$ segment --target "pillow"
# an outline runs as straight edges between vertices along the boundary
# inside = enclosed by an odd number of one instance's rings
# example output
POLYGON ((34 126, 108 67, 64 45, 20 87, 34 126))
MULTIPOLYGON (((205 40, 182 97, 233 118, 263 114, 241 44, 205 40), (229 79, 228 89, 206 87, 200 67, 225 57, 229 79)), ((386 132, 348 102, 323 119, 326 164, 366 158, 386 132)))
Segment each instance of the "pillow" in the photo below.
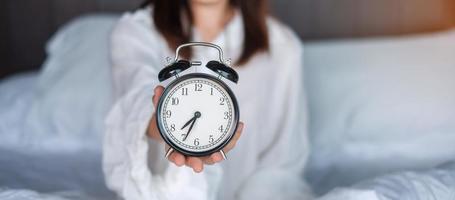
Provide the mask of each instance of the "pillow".
POLYGON ((336 41, 306 43, 305 50, 306 85, 309 99, 310 129, 312 149, 306 176, 317 193, 321 194, 337 186, 346 186, 374 176, 405 169, 419 169, 430 168, 454 158, 455 151, 455 29, 450 31, 425 35, 391 38, 336 41))
POLYGON ((89 141, 100 141, 104 123, 104 118, 111 104, 111 77, 109 55, 109 40, 111 30, 117 20, 117 16, 107 15, 91 15, 77 18, 59 30, 48 43, 46 50, 48 55, 37 81, 35 94, 33 102, 25 120, 23 131, 29 141, 53 138, 77 138, 89 141))

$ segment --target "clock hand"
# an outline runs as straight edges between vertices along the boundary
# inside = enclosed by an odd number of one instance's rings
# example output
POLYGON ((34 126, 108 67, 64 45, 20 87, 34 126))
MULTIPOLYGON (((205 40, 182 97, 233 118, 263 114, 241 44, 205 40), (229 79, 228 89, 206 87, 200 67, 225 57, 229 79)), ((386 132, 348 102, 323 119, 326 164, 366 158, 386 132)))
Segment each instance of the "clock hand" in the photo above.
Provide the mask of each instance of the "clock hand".
POLYGON ((187 122, 185 124, 181 129, 182 130, 186 127, 194 120, 197 118, 198 118, 202 115, 201 114, 198 110, 197 112, 195 112, 193 117, 187 122))
POLYGON ((183 137, 183 141, 185 141, 189 135, 189 134, 191 131, 195 123, 197 118, 194 118, 194 119, 191 124, 190 127, 187 132, 184 138, 183 137))
POLYGON ((180 129, 182 130, 190 124, 190 123, 196 119, 196 117, 191 118, 187 123, 186 121, 185 125, 180 129))
POLYGON ((189 135, 189 134, 191 131, 197 119, 201 117, 201 114, 198 110, 196 113, 195 111, 194 117, 188 122, 187 123, 182 129, 187 126, 190 122, 192 122, 188 131, 186 135, 185 134, 185 138, 183 138, 183 141, 185 141, 189 135))

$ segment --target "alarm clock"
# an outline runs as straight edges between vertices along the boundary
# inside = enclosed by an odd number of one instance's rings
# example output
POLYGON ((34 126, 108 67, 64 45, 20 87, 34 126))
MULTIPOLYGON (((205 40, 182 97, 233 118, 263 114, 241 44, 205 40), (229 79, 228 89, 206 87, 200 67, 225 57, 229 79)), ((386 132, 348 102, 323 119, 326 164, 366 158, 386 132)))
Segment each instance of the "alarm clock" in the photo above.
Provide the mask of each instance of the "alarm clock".
POLYGON ((163 139, 170 147, 166 154, 166 158, 174 151, 178 151, 184 155, 200 157, 210 155, 216 152, 220 152, 222 156, 226 159, 223 149, 232 139, 237 130, 239 119, 239 107, 235 95, 226 82, 229 81, 236 84, 239 78, 235 70, 229 66, 228 61, 224 61, 222 48, 214 44, 199 42, 194 42, 181 45, 176 49, 174 61, 161 70, 158 76, 159 81, 162 82, 172 78, 174 79, 167 85, 157 105, 156 116, 157 124, 160 134, 163 139), (182 48, 187 48, 193 46, 199 46, 211 48, 218 50, 219 56, 219 60, 210 61, 206 63, 207 73, 195 72, 197 73, 184 73, 189 68, 202 66, 202 61, 190 61, 179 58, 179 53, 182 48))

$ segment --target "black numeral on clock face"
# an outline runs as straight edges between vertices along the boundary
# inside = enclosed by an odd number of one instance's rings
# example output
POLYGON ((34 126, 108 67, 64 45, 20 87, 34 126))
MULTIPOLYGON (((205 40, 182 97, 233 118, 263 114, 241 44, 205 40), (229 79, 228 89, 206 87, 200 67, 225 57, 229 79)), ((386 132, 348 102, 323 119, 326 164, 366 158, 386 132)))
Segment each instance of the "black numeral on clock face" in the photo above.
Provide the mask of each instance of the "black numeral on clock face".
POLYGON ((199 83, 196 83, 195 86, 195 91, 202 91, 202 89, 203 85, 199 83))
POLYGON ((225 131, 224 130, 223 125, 222 125, 217 129, 221 132, 225 131))
POLYGON ((174 132, 176 130, 175 125, 176 124, 172 124, 170 127, 171 132, 174 132))
POLYGON ((180 103, 179 98, 175 97, 176 98, 172 98, 172 105, 178 105, 180 103))
POLYGON ((165 113, 164 117, 166 118, 170 118, 172 116, 172 112, 169 110, 168 109, 165 113))
POLYGON ((224 97, 221 97, 220 100, 220 105, 225 105, 225 101, 226 101, 224 97))
POLYGON ((194 141, 194 145, 197 146, 199 146, 200 142, 199 143, 199 138, 196 138, 194 141))
POLYGON ((224 112, 224 119, 229 119, 229 112, 224 112))
POLYGON ((182 88, 182 94, 183 96, 187 96, 188 94, 188 88, 182 88))
POLYGON ((213 88, 211 88, 210 96, 211 95, 215 94, 214 93, 213 88))
POLYGON ((214 139, 213 135, 210 135, 209 137, 209 141, 212 145, 214 143, 214 139))

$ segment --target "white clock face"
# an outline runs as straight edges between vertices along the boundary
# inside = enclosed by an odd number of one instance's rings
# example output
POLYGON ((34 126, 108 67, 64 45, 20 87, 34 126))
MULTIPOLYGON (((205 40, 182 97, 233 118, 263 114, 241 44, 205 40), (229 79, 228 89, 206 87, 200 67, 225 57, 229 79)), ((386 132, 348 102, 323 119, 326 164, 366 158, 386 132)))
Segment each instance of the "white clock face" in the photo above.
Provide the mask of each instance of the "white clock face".
POLYGON ((176 84, 172 84, 167 90, 162 98, 160 109, 159 121, 162 133, 172 144, 185 151, 197 153, 204 152, 208 152, 226 143, 231 137, 237 124, 236 112, 237 112, 235 103, 226 88, 216 81, 201 77, 184 79, 176 84))

